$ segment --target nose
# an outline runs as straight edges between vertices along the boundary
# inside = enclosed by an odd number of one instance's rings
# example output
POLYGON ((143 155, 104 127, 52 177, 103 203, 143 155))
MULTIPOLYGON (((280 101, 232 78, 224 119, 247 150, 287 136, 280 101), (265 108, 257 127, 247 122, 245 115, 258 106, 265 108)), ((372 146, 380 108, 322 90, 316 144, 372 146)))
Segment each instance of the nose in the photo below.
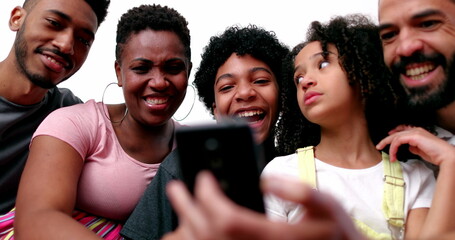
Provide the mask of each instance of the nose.
POLYGON ((253 99, 256 97, 257 93, 255 89, 251 84, 254 84, 247 81, 240 81, 242 82, 238 84, 238 86, 236 90, 235 99, 238 101, 248 101, 253 99))
POLYGON ((398 45, 396 49, 396 55, 399 56, 403 56, 407 57, 412 55, 414 53, 420 51, 422 51, 424 46, 423 41, 418 37, 417 33, 413 33, 413 32, 409 30, 404 29, 400 31, 398 38, 398 45))
POLYGON ((314 77, 309 74, 305 74, 307 75, 300 81, 298 85, 304 90, 306 90, 312 86, 315 86, 317 83, 314 77))
POLYGON ((53 41, 53 45, 58 48, 59 51, 65 54, 72 55, 74 54, 74 36, 72 31, 68 30, 60 32, 56 35, 56 36, 53 41))
POLYGON ((162 91, 168 88, 169 86, 169 82, 167 78, 166 79, 166 74, 162 71, 161 71, 159 67, 155 67, 150 71, 148 85, 153 89, 156 91, 162 91))

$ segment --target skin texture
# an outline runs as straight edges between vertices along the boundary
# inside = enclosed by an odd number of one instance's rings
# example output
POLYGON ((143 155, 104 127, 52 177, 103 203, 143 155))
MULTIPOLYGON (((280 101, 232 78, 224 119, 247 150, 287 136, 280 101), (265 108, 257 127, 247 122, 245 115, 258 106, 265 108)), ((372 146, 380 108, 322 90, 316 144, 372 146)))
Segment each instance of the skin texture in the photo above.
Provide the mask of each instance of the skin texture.
POLYGON ((245 27, 234 26, 228 27, 223 33, 211 37, 203 52, 198 70, 196 71, 193 83, 197 90, 200 101, 204 103, 208 111, 213 114, 217 121, 222 121, 225 116, 243 117, 243 120, 249 121, 255 130, 255 136, 259 143, 267 145, 271 156, 275 156, 280 142, 274 142, 274 138, 278 133, 275 128, 277 117, 281 111, 281 101, 283 97, 280 93, 282 85, 286 79, 284 68, 286 59, 289 49, 279 41, 275 33, 254 25, 249 25, 245 27), (220 91, 216 82, 222 74, 224 80, 231 82, 228 91, 220 91), (267 71, 257 71, 262 69, 267 71), (277 93, 272 93, 275 89, 277 93), (240 112, 249 114, 239 114, 240 112))
MULTIPOLYGON (((153 145, 154 143, 160 146, 169 142, 172 134, 163 134, 167 137, 162 138, 150 137, 156 134, 160 135, 173 129, 173 123, 169 121, 182 102, 185 96, 190 66, 184 54, 184 48, 177 35, 173 32, 145 30, 131 36, 121 56, 121 64, 117 60, 115 66, 119 86, 122 87, 128 112, 125 119, 120 125, 114 124, 117 136, 135 134, 145 127, 148 131, 143 131, 144 138, 133 142, 131 137, 119 138, 122 147, 133 157, 145 163, 160 163, 170 150, 168 146, 160 150, 153 145), (150 139, 149 144, 144 144, 144 139, 150 139), (154 151, 146 150, 149 148, 158 149, 154 151)), ((123 117, 124 111, 114 111, 119 106, 110 106, 111 119, 119 119, 123 117)))
POLYGON ((278 95, 279 93, 277 81, 271 69, 263 62, 256 59, 249 55, 239 56, 234 52, 218 70, 216 77, 214 88, 215 95, 214 114, 216 119, 222 120, 224 116, 232 116, 247 119, 249 126, 253 129, 256 141, 260 143, 264 141, 269 136, 270 132, 278 117, 278 95))
POLYGON ((455 175, 453 174, 455 170, 455 148, 445 141, 435 136, 424 129, 420 128, 401 125, 391 131, 389 136, 382 140, 377 146, 378 149, 383 149, 385 146, 390 145, 390 161, 396 161, 396 153, 399 146, 406 144, 409 146, 409 150, 423 159, 435 165, 439 166, 439 171, 437 179, 436 187, 431 207, 427 217, 422 225, 419 237, 424 238, 431 238, 443 236, 455 231, 455 220, 452 213, 455 212, 455 208, 453 205, 453 199, 455 199, 455 175))
MULTIPOLYGON (((117 138, 125 152, 132 157, 145 163, 159 163, 171 151, 174 128, 173 122, 169 120, 183 99, 190 69, 189 61, 185 56, 183 44, 174 32, 166 31, 157 31, 146 29, 132 35, 125 44, 120 63, 115 63, 119 85, 123 87, 126 105, 129 109, 125 119, 113 124, 117 138)), ((17 239, 100 239, 95 234, 73 219, 71 215, 76 203, 78 181, 82 171, 84 162, 79 153, 64 141, 48 136, 38 136, 32 141, 30 153, 21 181, 18 195, 15 227, 17 239)), ((122 119, 125 109, 125 105, 108 105, 109 114, 111 119, 122 119)))
POLYGON ((13 102, 25 105, 33 104, 41 101, 48 89, 65 80, 79 70, 86 58, 98 26, 96 15, 85 1, 79 0, 69 2, 61 0, 56 1, 46 0, 39 0, 30 11, 17 7, 13 9, 9 23, 10 29, 17 32, 15 43, 8 56, 0 65, 0 73, 9 72, 9 74, 1 74, 0 83, 0 95, 13 102))
MULTIPOLYGON (((324 60, 320 42, 309 42, 295 58, 294 79, 296 80, 298 101, 303 114, 311 121, 321 126, 321 141, 316 147, 315 154, 320 160, 335 166, 357 169, 366 168, 377 165, 382 159, 375 150, 367 132, 366 122, 363 107, 359 95, 359 89, 348 84, 348 80, 338 61, 338 51, 332 44, 326 49, 330 52, 324 60), (340 139, 346 139, 351 138, 347 142, 349 146, 341 143, 340 139), (347 157, 340 158, 339 155, 347 157)), ((428 209, 421 208, 410 210, 406 224, 405 235, 411 238, 419 235, 418 231, 426 216, 428 209)))
POLYGON ((455 132, 455 99, 454 95, 455 87, 452 80, 455 76, 453 73, 454 65, 453 65, 455 50, 455 2, 447 0, 408 0, 404 1, 382 0, 379 3, 379 14, 380 34, 383 44, 385 62, 392 70, 408 93, 410 104, 415 107, 428 109, 437 113, 437 124, 453 133, 455 132), (397 67, 392 67, 396 64, 402 64, 397 67))
MULTIPOLYGON (((380 35, 383 43, 385 63, 390 67, 408 94, 410 105, 419 108, 426 109, 436 113, 437 125, 453 133, 455 132, 455 116, 453 63, 455 51, 455 5, 453 1, 445 0, 409 0, 403 1, 379 0, 379 13, 380 35)), ((439 166, 439 171, 434 198, 429 212, 421 231, 421 237, 440 237, 445 234, 455 231, 455 225, 453 201, 455 194, 454 188, 455 183, 454 170, 455 162, 454 147, 423 129, 401 125, 389 132, 389 136, 382 140, 376 147, 380 150, 390 144, 390 151, 391 161, 395 161, 398 147, 406 144, 411 152, 418 155, 428 162, 439 166)))
MULTIPOLYGON (((342 121, 338 118, 330 118, 335 115, 344 116, 351 118, 363 118, 363 107, 360 100, 360 96, 357 89, 350 86, 345 73, 342 69, 338 62, 338 51, 333 45, 329 45, 328 51, 332 52, 328 56, 327 61, 322 55, 322 50, 319 42, 311 42, 296 56, 295 60, 294 77, 297 88, 297 99, 300 109, 303 114, 309 121, 323 125, 335 125, 342 121)), ((353 119, 343 119, 350 122, 353 119)))

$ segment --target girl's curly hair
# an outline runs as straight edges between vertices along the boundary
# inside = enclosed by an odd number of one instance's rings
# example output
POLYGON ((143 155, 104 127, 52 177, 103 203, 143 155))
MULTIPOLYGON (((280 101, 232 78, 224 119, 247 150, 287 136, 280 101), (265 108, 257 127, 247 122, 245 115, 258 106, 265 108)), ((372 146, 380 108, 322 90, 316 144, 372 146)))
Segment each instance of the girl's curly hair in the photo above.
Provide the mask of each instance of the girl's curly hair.
MULTIPOLYGON (((313 22, 308 30, 306 42, 297 45, 288 56, 288 61, 294 62, 296 56, 306 44, 315 41, 320 42, 323 52, 326 52, 329 44, 335 46, 338 51, 340 65, 346 74, 350 85, 360 89, 363 102, 370 135, 374 143, 386 136, 388 131, 395 127, 398 121, 391 112, 395 112, 398 100, 402 95, 393 84, 390 71, 385 65, 383 57, 382 44, 380 40, 377 26, 370 21, 365 15, 355 14, 342 17, 338 16, 331 19, 328 23, 324 24, 317 21, 313 22)), ((298 148, 318 144, 320 140, 320 130, 319 126, 308 121, 302 114, 297 101, 297 91, 293 79, 293 63, 286 68, 286 80, 283 84, 282 114, 277 126, 276 134, 278 145, 278 154, 283 155, 293 153, 298 148)))

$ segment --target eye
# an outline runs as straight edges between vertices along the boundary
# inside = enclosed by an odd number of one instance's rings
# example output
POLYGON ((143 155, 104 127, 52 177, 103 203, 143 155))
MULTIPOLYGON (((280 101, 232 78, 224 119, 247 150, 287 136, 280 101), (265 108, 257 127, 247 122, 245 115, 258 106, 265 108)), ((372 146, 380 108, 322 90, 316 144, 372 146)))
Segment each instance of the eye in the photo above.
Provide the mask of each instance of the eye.
POLYGON ((168 63, 163 66, 163 68, 164 72, 165 72, 172 75, 177 75, 186 70, 186 67, 184 63, 182 62, 171 62, 173 63, 168 63))
POLYGON ((49 18, 46 19, 46 20, 52 27, 57 28, 61 28, 62 26, 62 24, 61 24, 57 21, 53 19, 49 18))
POLYGON ((233 88, 233 86, 231 85, 225 85, 223 86, 222 86, 219 88, 219 92, 225 92, 233 88))
POLYGON ((271 81, 268 79, 258 79, 253 82, 256 84, 262 84, 263 85, 268 83, 271 81))
POLYGON ((149 71, 149 67, 148 66, 144 66, 142 65, 140 66, 136 66, 131 68, 133 72, 137 73, 138 74, 144 74, 148 72, 149 71))
POLYGON ((321 61, 319 65, 319 69, 321 69, 327 67, 329 64, 330 63, 326 60, 322 61, 321 61))
POLYGON ((78 40, 84 45, 88 47, 92 46, 91 45, 91 41, 81 37, 79 37, 78 40))
POLYGON ((428 21, 424 21, 419 24, 419 27, 422 28, 426 29, 430 29, 440 24, 442 22, 438 20, 426 20, 428 21))
POLYGON ((398 34, 397 31, 381 31, 380 34, 380 39, 384 42, 386 42, 390 40, 396 36, 398 34))
POLYGON ((302 83, 304 79, 304 77, 302 76, 298 76, 294 78, 294 81, 296 85, 298 85, 302 83))

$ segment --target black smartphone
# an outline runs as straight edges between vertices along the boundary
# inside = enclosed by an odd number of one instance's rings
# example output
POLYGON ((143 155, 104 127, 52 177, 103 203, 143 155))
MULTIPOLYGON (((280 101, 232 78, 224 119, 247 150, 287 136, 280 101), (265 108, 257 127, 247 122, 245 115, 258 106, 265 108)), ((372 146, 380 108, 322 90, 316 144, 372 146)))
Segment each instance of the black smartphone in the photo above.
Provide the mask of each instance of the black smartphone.
POLYGON ((263 197, 259 187, 260 173, 264 163, 263 154, 261 147, 255 144, 252 132, 250 128, 247 124, 230 122, 231 123, 224 123, 182 127, 176 130, 176 138, 180 164, 180 168, 184 181, 191 193, 193 193, 195 180, 196 175, 202 170, 208 170, 212 172, 218 181, 225 194, 232 200, 238 204, 259 212, 264 213, 264 206, 263 197))

